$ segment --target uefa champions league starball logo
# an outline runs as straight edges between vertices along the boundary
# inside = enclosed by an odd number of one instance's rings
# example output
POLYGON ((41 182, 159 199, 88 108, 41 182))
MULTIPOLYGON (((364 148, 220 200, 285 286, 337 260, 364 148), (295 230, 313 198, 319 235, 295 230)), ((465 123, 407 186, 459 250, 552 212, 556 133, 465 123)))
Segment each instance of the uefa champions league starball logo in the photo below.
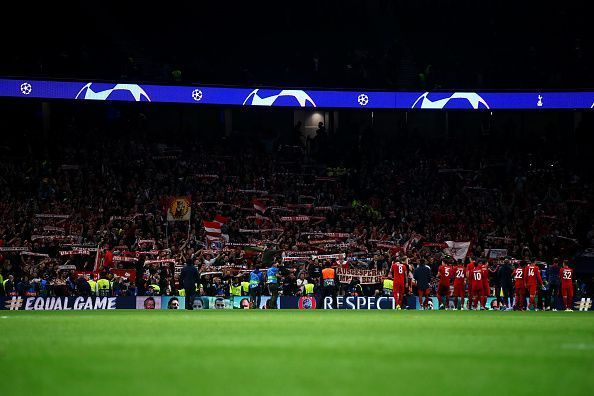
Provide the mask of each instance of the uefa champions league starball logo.
POLYGON ((312 98, 304 90, 285 90, 275 91, 279 93, 271 95, 260 95, 260 89, 254 89, 246 98, 243 103, 243 105, 252 106, 265 106, 269 107, 274 106, 293 106, 297 105, 300 107, 316 107, 316 105, 312 98))
POLYGON ((136 84, 117 84, 111 88, 102 90, 95 91, 93 88, 93 83, 88 83, 83 86, 77 94, 75 99, 98 100, 102 101, 107 100, 119 100, 134 101, 138 102, 143 101, 151 101, 149 97, 142 87, 136 84))
POLYGON ((487 103, 479 94, 472 92, 437 93, 425 92, 416 99, 411 108, 426 109, 445 109, 449 108, 462 109, 489 109, 489 105, 487 103))
POLYGON ((194 89, 191 94, 194 101, 199 101, 202 99, 203 95, 202 91, 198 89, 194 89))
POLYGON ((29 95, 32 91, 32 87, 30 83, 26 82, 25 82, 20 85, 20 89, 21 93, 25 95, 29 95))
POLYGON ((362 93, 359 95, 358 96, 357 101, 360 106, 365 106, 367 105, 369 101, 369 97, 366 94, 362 93))

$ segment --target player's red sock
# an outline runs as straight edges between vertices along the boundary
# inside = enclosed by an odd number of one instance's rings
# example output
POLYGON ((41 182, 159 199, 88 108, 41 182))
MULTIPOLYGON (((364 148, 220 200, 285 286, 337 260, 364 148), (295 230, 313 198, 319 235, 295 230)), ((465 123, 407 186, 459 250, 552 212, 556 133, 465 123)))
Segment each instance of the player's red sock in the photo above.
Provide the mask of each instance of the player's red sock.
POLYGON ((529 308, 532 307, 536 308, 535 299, 535 298, 532 294, 530 297, 529 308))
POLYGON ((563 300, 565 308, 566 309, 568 309, 569 308, 568 303, 568 298, 567 296, 563 296, 563 300))

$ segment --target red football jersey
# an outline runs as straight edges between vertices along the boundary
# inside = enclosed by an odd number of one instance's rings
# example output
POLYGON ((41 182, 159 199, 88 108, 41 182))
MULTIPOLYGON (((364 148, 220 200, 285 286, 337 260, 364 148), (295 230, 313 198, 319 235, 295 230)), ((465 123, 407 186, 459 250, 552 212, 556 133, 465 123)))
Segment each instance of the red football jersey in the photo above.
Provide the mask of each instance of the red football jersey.
POLYGON ((454 267, 454 283, 457 284, 464 284, 465 276, 465 269, 463 265, 459 265, 454 267))
POLYGON ((542 284, 542 280, 539 268, 535 265, 531 264, 527 266, 526 265, 525 274, 525 283, 528 287, 528 285, 533 285, 542 284))
POLYGON ((473 287, 473 289, 475 288, 482 287, 483 283, 483 279, 484 277, 483 272, 480 268, 476 267, 478 268, 473 269, 471 273, 471 279, 473 287))
POLYGON ((448 265, 445 265, 441 264, 438 270, 439 278, 439 283, 443 285, 449 285, 452 277, 454 275, 452 267, 448 265))
POLYGON ((467 277, 472 278, 472 273, 474 269, 474 262, 470 262, 469 265, 468 263, 466 269, 467 273, 467 277))
POLYGON ((405 284, 405 279, 406 281, 408 269, 406 265, 401 263, 394 263, 392 264, 392 268, 393 282, 396 284, 405 284))
POLYGON ((561 268, 560 271, 560 278, 563 284, 572 284, 573 280, 573 269, 571 268, 561 268))
POLYGON ((488 279, 489 272, 488 268, 488 264, 480 264, 479 267, 483 273, 483 279, 488 279))
POLYGON ((512 275, 515 285, 516 288, 523 287, 525 287, 524 276, 524 268, 522 267, 519 267, 515 268, 512 275))

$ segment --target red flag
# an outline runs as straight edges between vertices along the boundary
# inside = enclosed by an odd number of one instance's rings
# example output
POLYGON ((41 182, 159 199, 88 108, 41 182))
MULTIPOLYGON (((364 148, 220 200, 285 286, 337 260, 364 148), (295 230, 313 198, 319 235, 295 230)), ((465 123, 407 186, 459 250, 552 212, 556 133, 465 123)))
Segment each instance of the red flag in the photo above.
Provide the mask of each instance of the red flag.
POLYGON ((257 199, 253 199, 253 205, 255 210, 263 214, 267 209, 265 203, 257 199))
POLYGON ((221 234, 221 224, 215 221, 216 222, 203 221, 203 224, 207 235, 214 236, 220 236, 221 234))
POLYGON ((214 219, 214 222, 216 222, 222 225, 222 224, 226 224, 230 219, 230 217, 225 217, 219 214, 217 214, 214 219))

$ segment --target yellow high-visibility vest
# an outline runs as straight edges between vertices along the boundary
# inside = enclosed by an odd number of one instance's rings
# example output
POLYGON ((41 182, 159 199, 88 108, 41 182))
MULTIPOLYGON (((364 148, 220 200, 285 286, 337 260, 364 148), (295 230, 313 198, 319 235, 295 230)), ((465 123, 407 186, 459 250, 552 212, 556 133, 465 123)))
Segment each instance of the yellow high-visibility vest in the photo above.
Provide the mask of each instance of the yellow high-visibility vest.
POLYGON ((242 288, 241 285, 234 286, 232 283, 230 286, 230 295, 233 296, 241 296, 241 292, 242 288))
POLYGON ((241 288, 244 293, 248 294, 249 292, 249 282, 245 281, 241 282, 241 288))
POLYGON ((110 289, 110 282, 106 279, 99 279, 96 283, 98 291, 99 290, 106 290, 110 289))

